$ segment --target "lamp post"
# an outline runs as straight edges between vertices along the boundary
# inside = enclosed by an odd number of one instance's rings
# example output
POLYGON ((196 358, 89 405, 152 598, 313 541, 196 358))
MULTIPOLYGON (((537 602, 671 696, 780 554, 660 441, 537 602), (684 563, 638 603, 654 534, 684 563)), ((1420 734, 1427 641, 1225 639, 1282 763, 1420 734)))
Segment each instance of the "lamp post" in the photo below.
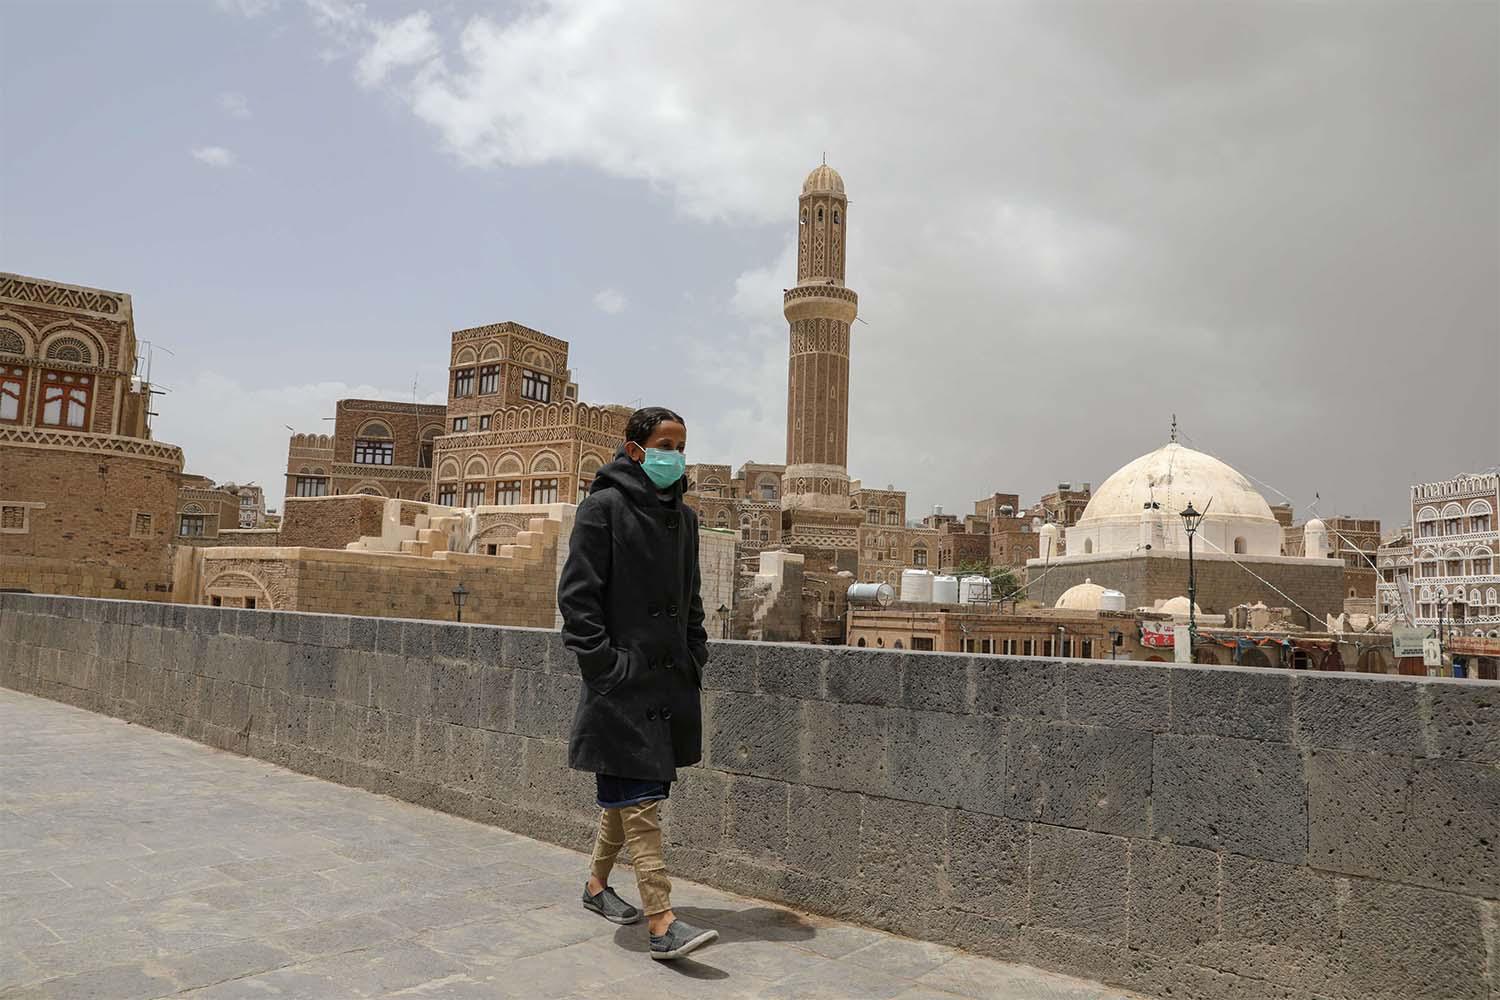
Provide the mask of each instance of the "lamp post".
POLYGON ((1195 510, 1190 499, 1188 506, 1180 513, 1188 540, 1189 570, 1188 595, 1189 605, 1189 632, 1191 645, 1196 643, 1196 593, 1193 538, 1200 525, 1203 514, 1195 510))
POLYGON ((469 592, 466 589, 461 580, 452 592, 452 596, 455 608, 456 617, 456 621, 461 623, 462 619, 462 612, 469 592))
POLYGON ((1112 661, 1116 659, 1117 649, 1121 642, 1122 634, 1120 630, 1111 628, 1108 633, 1110 641, 1111 657, 1112 661))
POLYGON ((729 638, 729 622, 728 615, 730 610, 726 605, 722 604, 718 607, 717 612, 720 617, 721 623, 721 637, 725 639, 729 638))

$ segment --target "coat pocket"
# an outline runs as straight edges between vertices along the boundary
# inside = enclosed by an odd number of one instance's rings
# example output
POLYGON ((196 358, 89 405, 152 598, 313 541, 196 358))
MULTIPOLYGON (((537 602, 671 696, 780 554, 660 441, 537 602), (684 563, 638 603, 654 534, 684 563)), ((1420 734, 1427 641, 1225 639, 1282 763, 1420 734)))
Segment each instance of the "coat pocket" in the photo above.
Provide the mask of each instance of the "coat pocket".
POLYGON ((620 649, 614 649, 614 664, 609 670, 592 678, 585 677, 585 683, 598 695, 607 695, 621 684, 628 675, 630 667, 630 652, 620 649))

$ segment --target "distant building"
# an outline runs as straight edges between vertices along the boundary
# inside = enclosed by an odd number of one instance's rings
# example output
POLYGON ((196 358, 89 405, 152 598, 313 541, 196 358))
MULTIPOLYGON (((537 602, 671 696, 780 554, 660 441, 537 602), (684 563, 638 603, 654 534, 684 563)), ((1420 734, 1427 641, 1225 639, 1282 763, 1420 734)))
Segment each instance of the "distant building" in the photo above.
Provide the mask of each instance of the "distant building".
POLYGON ((333 434, 297 433, 290 437, 285 497, 310 497, 357 494, 417 500, 431 500, 433 442, 443 431, 446 408, 440 405, 346 398, 336 403, 333 434))
MULTIPOLYGON (((1416 624, 1434 626, 1473 636, 1500 637, 1500 577, 1495 560, 1500 549, 1500 529, 1497 525, 1497 513, 1500 509, 1500 474, 1488 473, 1457 476, 1451 479, 1411 486, 1414 603, 1416 624)), ((1397 587, 1395 581, 1382 581, 1382 600, 1397 587)))
MULTIPOLYGON (((1344 577, 1346 598, 1363 599, 1374 598, 1376 593, 1376 556, 1381 544, 1381 524, 1379 520, 1342 515, 1320 519, 1327 530, 1329 546, 1329 557, 1341 560, 1345 568, 1344 577)), ((1305 556, 1306 524, 1295 524, 1283 528, 1283 555, 1299 557, 1305 556)))
POLYGON ((149 426, 151 387, 136 375, 138 349, 130 295, 0 272, 0 587, 70 595, 164 600, 172 589, 171 553, 182 451, 175 446, 152 440, 149 426))
POLYGON ((238 529, 240 525, 241 499, 236 489, 228 485, 220 486, 207 477, 184 474, 180 480, 174 542, 178 545, 218 544, 220 531, 238 529))

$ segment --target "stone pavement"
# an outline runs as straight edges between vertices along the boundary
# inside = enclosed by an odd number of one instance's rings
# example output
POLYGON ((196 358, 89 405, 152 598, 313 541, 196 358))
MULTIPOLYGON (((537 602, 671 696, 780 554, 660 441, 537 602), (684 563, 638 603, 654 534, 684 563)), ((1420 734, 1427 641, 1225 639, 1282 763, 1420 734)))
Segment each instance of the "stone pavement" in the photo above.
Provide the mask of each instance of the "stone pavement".
MULTIPOLYGON (((674 898, 683 917, 721 930, 721 941, 694 960, 662 965, 647 959, 645 925, 617 928, 582 910, 576 900, 588 866, 586 856, 511 833, 309 777, 71 707, 0 689, 0 997, 128 1000, 172 996, 201 1000, 389 998, 895 998, 899 1000, 1122 1000, 1122 991, 813 917, 679 880, 674 898)), ((627 870, 615 884, 635 898, 627 870)))

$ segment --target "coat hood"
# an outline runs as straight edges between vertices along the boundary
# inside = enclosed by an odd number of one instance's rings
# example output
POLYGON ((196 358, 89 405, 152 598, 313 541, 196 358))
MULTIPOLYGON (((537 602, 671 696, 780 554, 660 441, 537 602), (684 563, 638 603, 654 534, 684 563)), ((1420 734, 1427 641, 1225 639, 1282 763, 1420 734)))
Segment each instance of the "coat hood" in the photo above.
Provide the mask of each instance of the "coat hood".
MULTIPOLYGON (((638 506, 648 506, 662 503, 658 495, 658 491, 639 464, 629 457, 621 444, 617 449, 612 461, 598 470, 590 488, 590 494, 614 487, 638 506)), ((686 487, 686 474, 666 490, 674 502, 680 502, 686 487)))

